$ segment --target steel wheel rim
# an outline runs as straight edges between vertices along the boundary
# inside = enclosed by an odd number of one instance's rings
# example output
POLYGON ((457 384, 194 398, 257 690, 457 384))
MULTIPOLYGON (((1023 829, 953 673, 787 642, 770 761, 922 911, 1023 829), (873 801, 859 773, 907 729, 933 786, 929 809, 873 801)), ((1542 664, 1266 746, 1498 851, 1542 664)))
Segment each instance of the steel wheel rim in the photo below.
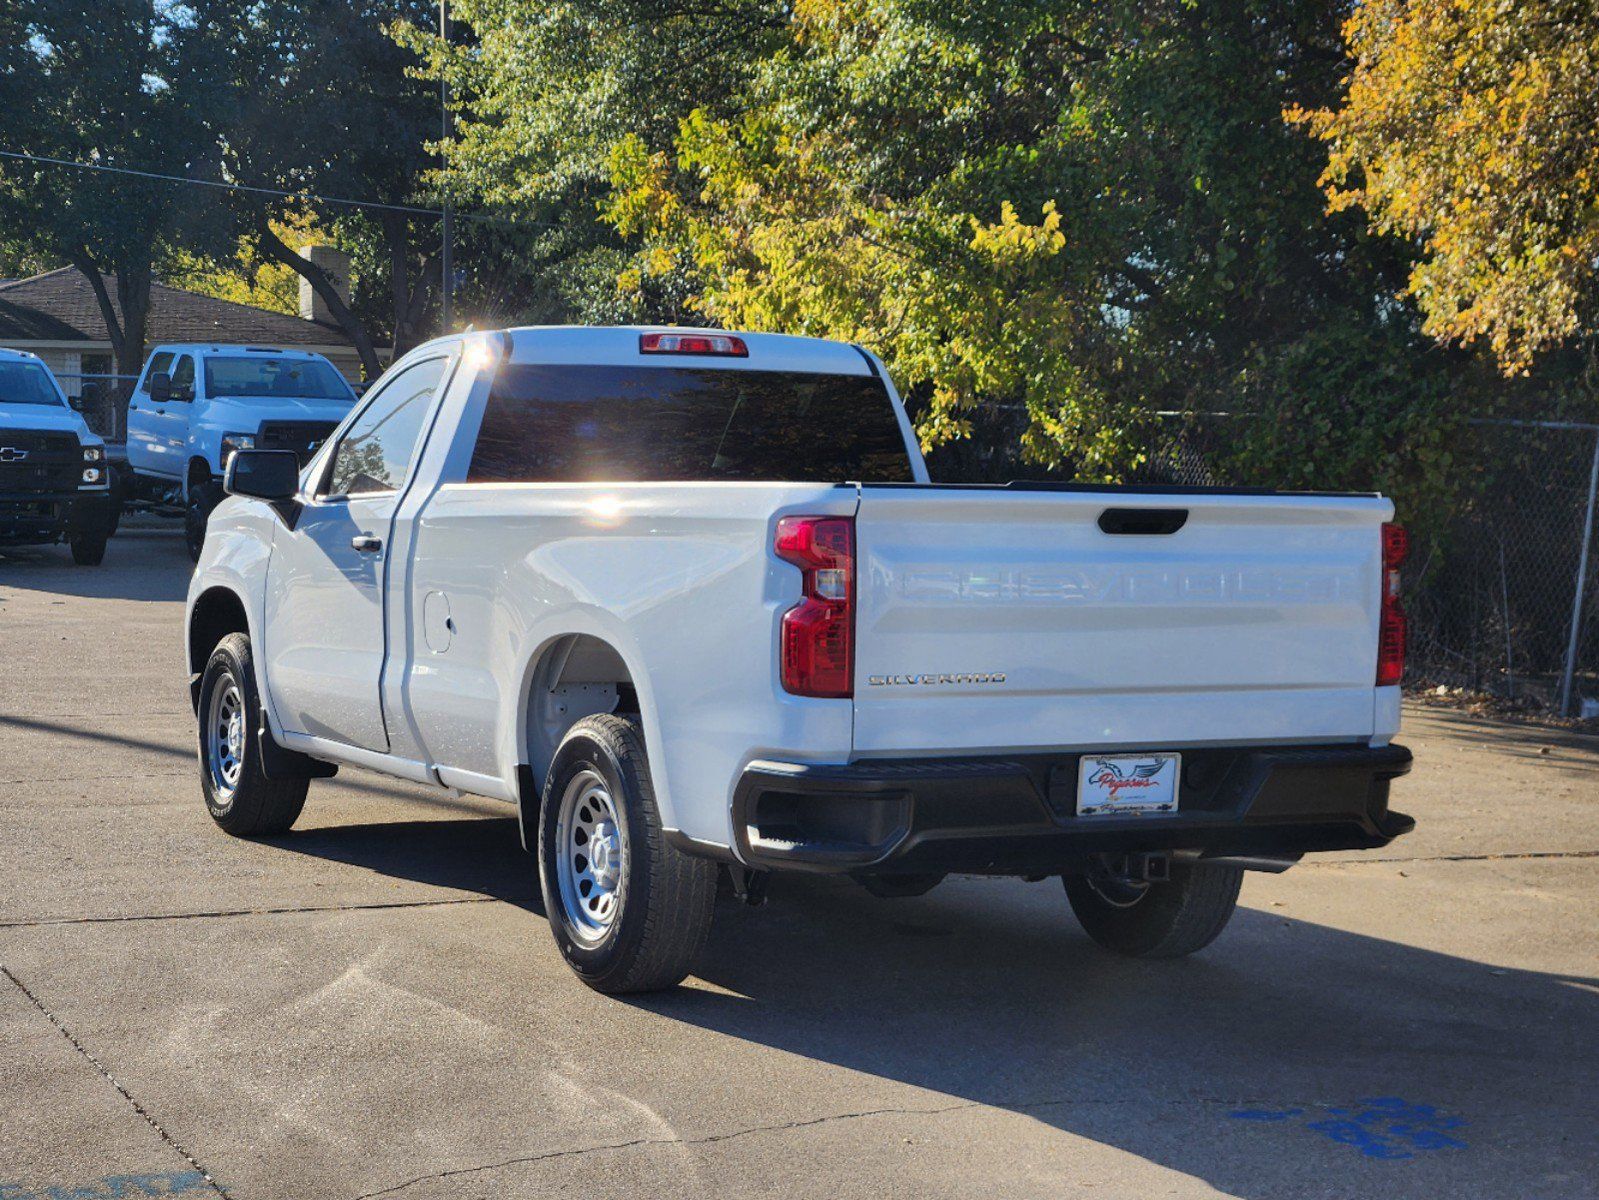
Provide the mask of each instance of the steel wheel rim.
POLYGON ((205 729, 207 767, 214 792, 224 799, 231 799, 238 786, 242 771, 246 731, 245 712, 242 694, 232 674, 224 674, 219 678, 211 696, 205 729))
POLYGON ((620 910, 629 851, 616 806, 605 780, 590 767, 575 773, 563 792, 556 828, 557 879, 564 916, 573 936, 584 945, 597 945, 610 934, 620 910))

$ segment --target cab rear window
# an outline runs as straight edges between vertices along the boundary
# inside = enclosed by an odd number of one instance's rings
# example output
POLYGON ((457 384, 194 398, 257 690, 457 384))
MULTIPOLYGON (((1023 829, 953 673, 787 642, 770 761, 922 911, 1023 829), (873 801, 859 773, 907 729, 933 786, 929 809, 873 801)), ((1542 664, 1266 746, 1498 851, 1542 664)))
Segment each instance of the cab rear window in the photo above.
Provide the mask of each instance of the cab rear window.
POLYGON ((469 468, 470 482, 737 481, 814 482, 911 482, 911 464, 894 409, 881 380, 867 376, 702 368, 507 364, 497 371, 469 468))

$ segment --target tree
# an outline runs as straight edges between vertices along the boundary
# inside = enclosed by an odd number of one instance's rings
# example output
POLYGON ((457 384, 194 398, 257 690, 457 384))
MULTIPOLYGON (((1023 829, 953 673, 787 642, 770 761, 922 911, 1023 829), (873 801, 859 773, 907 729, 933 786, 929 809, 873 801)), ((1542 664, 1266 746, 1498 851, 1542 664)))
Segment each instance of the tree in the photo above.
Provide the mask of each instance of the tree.
POLYGON ((395 27, 400 42, 416 54, 428 79, 448 79, 457 114, 456 136, 446 148, 446 170, 434 177, 438 191, 506 220, 470 233, 489 262, 520 267, 521 297, 489 294, 483 298, 496 312, 612 323, 684 314, 687 281, 655 274, 636 291, 618 291, 617 278, 628 267, 629 249, 598 211, 610 188, 608 158, 623 137, 636 137, 653 150, 671 147, 679 119, 695 106, 722 117, 736 113, 742 90, 759 61, 783 43, 787 6, 775 0, 578 0, 553 6, 534 0, 452 0, 451 18, 463 31, 448 47, 437 39, 427 16, 395 27), (509 265, 500 251, 515 250, 509 265))
POLYGON ((1268 470, 1300 457, 1327 484, 1442 486, 1449 459, 1439 444, 1471 396, 1469 363, 1428 353, 1415 321, 1390 301, 1409 269, 1403 248, 1369 237, 1353 217, 1324 215, 1317 154, 1281 118, 1283 108, 1333 97, 1343 61, 1336 14, 1321 0, 1235 0, 1214 4, 1000 0, 956 6, 924 0, 813 0, 797 6, 783 46, 761 60, 734 116, 687 112, 670 148, 627 137, 614 143, 606 215, 637 249, 624 286, 660 275, 690 278, 690 308, 713 322, 849 338, 876 348, 911 393, 923 442, 930 448, 965 436, 994 409, 1021 409, 1021 447, 1034 464, 1087 478, 1118 479, 1138 468, 1155 412, 1218 409, 1238 414, 1239 463, 1268 470), (1380 373, 1387 386, 1349 389, 1344 372, 1311 369, 1319 362, 1386 363, 1397 355, 1400 368, 1380 373))
POLYGON ((1485 339, 1506 373, 1524 373, 1539 354, 1593 329, 1599 298, 1599 11, 1591 5, 1539 0, 1510 4, 1480 0, 1367 0, 1355 8, 1343 29, 1355 67, 1337 106, 1291 109, 1289 115, 1328 145, 1330 156, 1323 177, 1333 212, 1362 207, 1377 231, 1420 241, 1423 251, 1407 286, 1425 315, 1428 334, 1467 343, 1485 339))
POLYGON ((423 0, 265 0, 235 11, 233 73, 241 99, 237 118, 224 139, 229 173, 248 185, 295 193, 296 199, 278 201, 247 195, 235 198, 236 234, 262 260, 305 277, 358 348, 368 375, 381 371, 373 331, 386 329, 398 353, 421 339, 429 304, 434 299, 439 228, 436 218, 404 210, 418 206, 419 185, 439 119, 436 93, 406 72, 414 59, 388 35, 393 24, 424 19, 434 8, 423 0), (354 301, 346 303, 327 276, 281 237, 283 218, 304 209, 351 251, 359 266, 354 301), (307 198, 313 195, 371 201, 382 207, 358 210, 307 198))
MULTIPOLYGON (((0 19, 5 69, 0 72, 0 110, 7 114, 7 148, 28 154, 161 174, 214 178, 217 157, 215 123, 227 117, 229 99, 218 32, 228 6, 209 0, 173 5, 153 0, 115 0, 86 6, 69 0, 13 0, 0 19)), ((143 365, 153 267, 166 246, 180 237, 198 245, 216 238, 214 195, 172 182, 5 159, 0 165, 0 226, 8 240, 39 258, 65 261, 82 271, 94 290, 121 374, 136 374, 143 365)))
MULTIPOLYGON (((263 258, 250 237, 244 237, 227 254, 207 256, 178 248, 167 255, 162 272, 163 281, 174 287, 288 315, 299 315, 301 273, 263 258)), ((300 213, 272 222, 273 233, 286 244, 330 243, 334 234, 316 224, 308 214, 300 213)))

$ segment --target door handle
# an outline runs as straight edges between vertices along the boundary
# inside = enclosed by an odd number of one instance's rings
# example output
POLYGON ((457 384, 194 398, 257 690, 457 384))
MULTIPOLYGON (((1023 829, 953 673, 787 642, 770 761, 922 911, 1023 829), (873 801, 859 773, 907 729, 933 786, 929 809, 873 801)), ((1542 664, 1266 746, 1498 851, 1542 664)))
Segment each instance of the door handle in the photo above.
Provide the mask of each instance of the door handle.
POLYGON ((363 553, 376 553, 381 551, 383 544, 382 539, 376 536, 368 534, 359 534, 351 538, 351 544, 354 549, 363 553))

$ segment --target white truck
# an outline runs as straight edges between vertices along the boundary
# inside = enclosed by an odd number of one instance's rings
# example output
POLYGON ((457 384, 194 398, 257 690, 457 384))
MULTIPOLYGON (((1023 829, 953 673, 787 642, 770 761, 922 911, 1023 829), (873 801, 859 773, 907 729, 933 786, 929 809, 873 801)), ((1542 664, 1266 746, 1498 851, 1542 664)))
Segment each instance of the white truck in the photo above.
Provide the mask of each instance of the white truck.
POLYGON ((789 336, 667 329, 549 327, 469 334, 423 345, 392 367, 307 465, 285 450, 234 454, 188 598, 187 645, 205 804, 222 829, 243 836, 284 833, 300 814, 310 780, 348 764, 516 804, 558 946, 583 981, 612 993, 671 986, 687 973, 707 933, 720 877, 752 901, 771 871, 842 872, 883 896, 921 893, 951 872, 1063 879, 1069 903, 1094 940, 1129 955, 1174 956, 1203 948, 1229 920, 1244 869, 1282 870, 1305 852, 1380 847, 1414 825, 1388 807, 1389 782, 1409 769, 1411 754, 1397 744, 1404 628, 1396 593, 1405 540, 1380 496, 1049 485, 932 485, 900 402, 878 359, 856 346, 789 336))
POLYGON ((267 347, 224 344, 168 344, 154 348, 129 399, 127 422, 127 461, 131 494, 172 495, 184 504, 186 535, 191 556, 198 558, 210 512, 222 498, 221 480, 229 455, 240 449, 268 448, 292 451, 304 462, 349 413, 356 395, 339 371, 321 354, 267 347))
POLYGON ((104 441, 90 430, 83 417, 74 409, 44 361, 28 352, 0 348, 0 547, 67 542, 77 565, 100 565, 114 527, 104 441))

